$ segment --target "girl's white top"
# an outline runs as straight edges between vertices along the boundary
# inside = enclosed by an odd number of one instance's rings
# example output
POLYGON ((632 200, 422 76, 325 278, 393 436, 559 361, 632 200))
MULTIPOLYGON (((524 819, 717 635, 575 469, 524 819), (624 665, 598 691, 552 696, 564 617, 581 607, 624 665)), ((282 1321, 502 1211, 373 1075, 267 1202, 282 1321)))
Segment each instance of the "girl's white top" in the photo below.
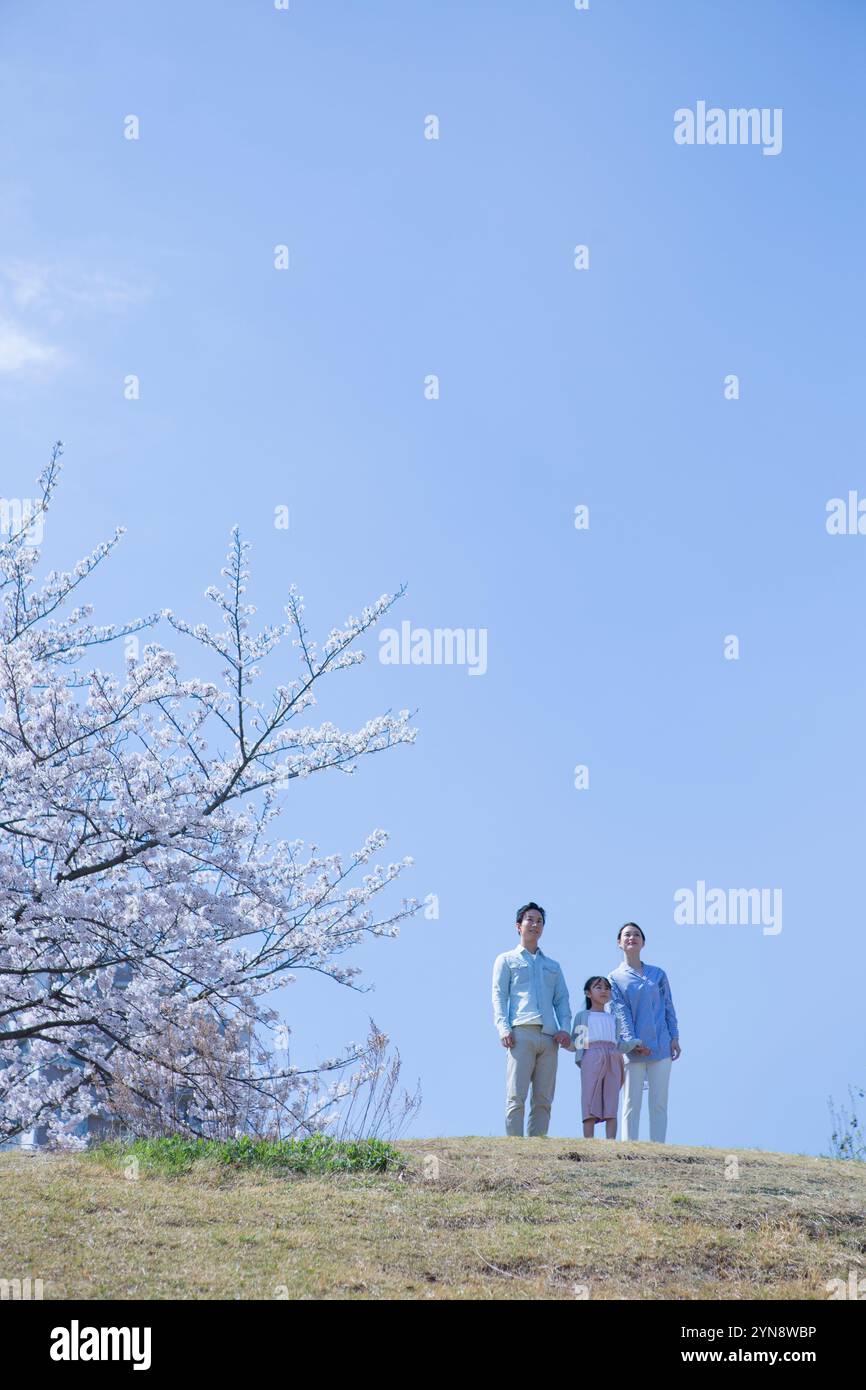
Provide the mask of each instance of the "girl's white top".
POLYGON ((615 1018, 611 1013, 589 1010, 587 1024, 589 1042, 604 1041, 615 1042, 616 1036, 615 1018))

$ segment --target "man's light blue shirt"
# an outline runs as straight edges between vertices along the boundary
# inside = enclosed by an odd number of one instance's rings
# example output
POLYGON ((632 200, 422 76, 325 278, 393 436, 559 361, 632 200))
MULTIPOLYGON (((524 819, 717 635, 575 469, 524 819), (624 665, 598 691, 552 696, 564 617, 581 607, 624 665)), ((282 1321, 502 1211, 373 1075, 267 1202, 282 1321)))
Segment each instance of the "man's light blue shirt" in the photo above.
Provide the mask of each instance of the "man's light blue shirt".
POLYGON ((561 967, 538 948, 534 954, 521 945, 499 955, 494 963, 492 993, 495 1025, 501 1038, 515 1026, 532 1023, 541 1024, 543 1033, 553 1035, 561 1031, 571 1033, 571 1015, 569 997, 561 967))
POLYGON ((608 975, 611 986, 611 1006, 619 1021, 627 1061, 649 1062, 671 1058, 670 1042, 678 1036, 678 1025, 668 980, 664 969, 642 962, 642 974, 624 962, 608 975), (638 1042, 650 1048, 649 1054, 630 1056, 638 1042))

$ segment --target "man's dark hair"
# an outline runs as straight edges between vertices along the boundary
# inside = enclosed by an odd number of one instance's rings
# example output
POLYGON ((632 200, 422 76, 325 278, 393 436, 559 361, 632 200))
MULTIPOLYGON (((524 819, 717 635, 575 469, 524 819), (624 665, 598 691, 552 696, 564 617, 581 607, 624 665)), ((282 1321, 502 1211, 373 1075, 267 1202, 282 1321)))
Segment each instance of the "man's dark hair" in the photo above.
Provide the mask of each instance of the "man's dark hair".
POLYGON ((585 1004, 587 1009, 591 1009, 592 1005, 592 1000, 589 992, 592 986, 598 983, 604 983, 609 985, 610 983, 607 977, 602 975, 593 975, 587 979, 584 986, 585 1004))
POLYGON ((643 942, 645 943, 646 939, 644 932, 636 922, 627 922, 619 930, 617 938, 617 942, 619 942, 623 931, 630 927, 636 929, 640 934, 643 942))
POLYGON ((540 905, 533 901, 531 901, 518 908, 516 915, 516 924, 519 926, 526 912, 534 910, 540 913, 543 923, 547 922, 545 911, 540 905))

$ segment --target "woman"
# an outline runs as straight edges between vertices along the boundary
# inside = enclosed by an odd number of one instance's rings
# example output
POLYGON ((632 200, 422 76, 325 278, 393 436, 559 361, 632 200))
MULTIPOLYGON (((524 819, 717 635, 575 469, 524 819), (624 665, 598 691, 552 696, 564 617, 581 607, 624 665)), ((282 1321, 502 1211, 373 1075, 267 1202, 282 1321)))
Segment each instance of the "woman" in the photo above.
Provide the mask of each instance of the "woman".
POLYGON ((676 1017, 667 976, 662 968, 641 962, 640 956, 646 937, 637 923, 627 923, 619 930, 617 941, 624 954, 623 963, 611 972, 612 1006, 619 1023, 625 1055, 625 1078, 623 1104, 623 1140, 639 1139, 639 1127, 644 1079, 648 1082, 650 1141, 664 1142, 666 1136, 668 1091, 671 1063, 681 1055, 676 1017))

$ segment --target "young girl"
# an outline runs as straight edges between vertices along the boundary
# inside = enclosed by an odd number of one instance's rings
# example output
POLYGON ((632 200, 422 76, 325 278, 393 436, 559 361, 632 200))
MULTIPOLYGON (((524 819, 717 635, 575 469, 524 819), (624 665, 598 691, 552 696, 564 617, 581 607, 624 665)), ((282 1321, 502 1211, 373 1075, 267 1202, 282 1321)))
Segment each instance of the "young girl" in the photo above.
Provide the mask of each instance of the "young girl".
POLYGON ((599 975, 588 978, 584 987, 586 1007, 576 1014, 573 1025, 572 1040, 576 1053, 576 1061, 581 1070, 581 1098, 584 1137, 593 1138, 596 1123, 605 1121, 607 1139, 616 1139, 618 1099, 624 1076, 622 1036, 616 1016, 606 1008, 611 998, 611 989, 607 978, 599 975))

